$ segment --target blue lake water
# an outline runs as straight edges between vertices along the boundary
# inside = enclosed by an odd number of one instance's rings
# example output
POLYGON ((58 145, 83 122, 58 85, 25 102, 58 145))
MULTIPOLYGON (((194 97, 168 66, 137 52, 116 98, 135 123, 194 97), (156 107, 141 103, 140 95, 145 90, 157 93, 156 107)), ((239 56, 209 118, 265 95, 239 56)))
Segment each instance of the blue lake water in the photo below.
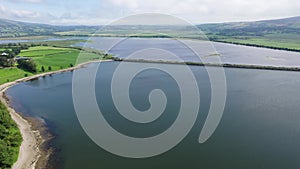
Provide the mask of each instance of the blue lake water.
MULTIPOLYGON (((173 149, 161 155, 150 158, 140 159, 123 158, 112 154, 97 146, 84 132, 77 119, 72 101, 72 72, 63 73, 16 85, 8 90, 7 94, 13 99, 12 105, 25 115, 43 118, 50 129, 56 136, 52 143, 58 150, 55 155, 55 167, 64 169, 99 168, 160 168, 180 169, 185 168, 229 168, 243 168, 247 169, 260 168, 278 169, 287 168, 298 168, 300 164, 298 158, 300 154, 300 116, 299 112, 300 73, 295 72, 237 69, 229 68, 225 69, 227 81, 227 99, 224 114, 220 124, 213 136, 204 144, 198 144, 198 137, 206 117, 210 103, 210 83, 204 67, 191 66, 191 69, 197 80, 201 97, 201 101, 199 113, 196 123, 186 138, 173 149)), ((133 136, 145 137, 158 134, 170 126, 177 116, 180 100, 178 87, 173 79, 166 73, 155 70, 146 71, 138 75, 132 82, 131 100, 137 108, 144 110, 149 107, 148 98, 149 91, 158 88, 164 91, 168 99, 168 104, 163 116, 153 123, 143 125, 130 123, 120 116, 113 103, 110 92, 110 86, 113 70, 118 66, 119 62, 109 62, 101 64, 100 73, 96 78, 96 96, 105 117, 118 131, 133 136)), ((96 65, 92 64, 80 71, 96 65)))
MULTIPOLYGON (((95 144, 83 130, 76 116, 72 99, 72 84, 73 72, 68 72, 46 77, 16 85, 7 91, 7 95, 11 98, 13 107, 26 116, 41 118, 45 120, 46 125, 55 136, 51 143, 56 149, 52 162, 55 168, 71 169, 126 168, 138 169, 142 168, 149 169, 157 168, 166 169, 199 168, 226 169, 251 169, 255 168, 280 169, 285 168, 290 169, 299 168, 300 164, 299 158, 300 154, 300 99, 299 95, 300 87, 300 72, 260 70, 225 68, 227 87, 227 97, 223 117, 217 129, 211 138, 203 144, 199 144, 198 139, 208 113, 211 99, 211 84, 205 67, 195 66, 189 66, 198 84, 201 102, 198 116, 192 129, 182 142, 168 152, 151 158, 137 159, 124 158, 111 154, 95 144)), ((106 62, 101 64, 95 79, 95 92, 98 103, 106 120, 118 131, 127 135, 137 137, 147 137, 159 134, 171 126, 177 117, 181 101, 179 88, 175 80, 165 72, 153 69, 141 72, 133 80, 130 87, 130 98, 133 105, 140 110, 147 110, 150 106, 148 100, 149 93, 154 89, 160 89, 164 91, 168 101, 163 115, 153 122, 148 124, 141 124, 130 122, 120 115, 112 101, 111 90, 112 75, 121 62, 106 62)), ((213 43, 214 48, 206 42, 190 41, 191 45, 199 46, 202 59, 208 62, 217 61, 214 56, 207 57, 216 53, 220 53, 223 62, 228 62, 248 64, 256 64, 300 66, 299 55, 298 53, 225 44, 213 43)), ((171 51, 184 60, 194 60, 198 58, 184 45, 173 40, 133 38, 124 43, 119 44, 108 50, 119 38, 97 38, 92 40, 87 46, 106 50, 120 57, 125 57, 132 54, 138 57, 170 58, 166 51, 171 51), (162 50, 151 50, 155 48, 162 50)), ((94 62, 85 68, 78 70, 84 72, 98 65, 94 62)), ((132 63, 139 64, 145 67, 157 65, 148 63, 132 63)), ((168 65, 176 69, 184 65, 168 65)), ((127 90, 118 94, 123 95, 127 90)), ((84 100, 81 104, 88 104, 84 100)), ((210 68, 217 70, 222 68, 210 68)))

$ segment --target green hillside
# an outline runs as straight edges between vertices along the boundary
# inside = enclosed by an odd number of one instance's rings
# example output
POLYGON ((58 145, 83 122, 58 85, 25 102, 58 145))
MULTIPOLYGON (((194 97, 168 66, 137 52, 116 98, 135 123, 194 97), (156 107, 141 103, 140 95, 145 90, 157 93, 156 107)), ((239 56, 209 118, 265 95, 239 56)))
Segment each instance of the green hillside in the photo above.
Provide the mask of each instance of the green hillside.
MULTIPOLYGON (((252 22, 239 22, 227 23, 207 24, 195 25, 205 33, 210 40, 214 41, 237 44, 288 50, 300 51, 300 17, 291 17, 293 18, 288 18, 272 20, 268 20, 252 22)), ((194 38, 192 39, 204 39, 195 28, 191 26, 174 26, 144 25, 117 25, 101 27, 102 26, 57 26, 42 24, 20 22, 0 19, 0 38, 13 37, 40 36, 88 36, 92 35, 97 36, 107 36, 156 37, 164 38, 165 37, 194 38), (101 31, 96 31, 101 29, 101 31)))
POLYGON ((232 23, 210 24, 198 25, 199 28, 204 31, 211 40, 216 41, 234 43, 238 44, 255 46, 275 48, 281 49, 292 50, 300 51, 300 17, 292 17, 294 18, 289 18, 273 20, 269 20, 253 22, 236 22, 232 23))
POLYGON ((27 36, 52 36, 57 35, 56 32, 78 31, 84 31, 82 30, 87 29, 92 30, 92 27, 88 26, 56 26, 44 24, 30 23, 15 21, 8 20, 4 19, 0 19, 0 38, 22 37, 27 36))

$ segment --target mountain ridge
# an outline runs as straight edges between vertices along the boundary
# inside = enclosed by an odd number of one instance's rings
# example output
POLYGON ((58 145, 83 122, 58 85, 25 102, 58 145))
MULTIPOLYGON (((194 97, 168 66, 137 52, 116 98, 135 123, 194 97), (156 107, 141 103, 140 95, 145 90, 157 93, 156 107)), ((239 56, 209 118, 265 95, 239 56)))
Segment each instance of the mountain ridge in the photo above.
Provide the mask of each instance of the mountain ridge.
MULTIPOLYGON (((209 34, 222 35, 228 36, 251 35, 251 36, 256 35, 260 36, 262 32, 271 31, 281 31, 281 33, 288 33, 292 31, 295 32, 300 33, 300 15, 295 17, 269 20, 263 20, 251 22, 231 22, 221 23, 201 24, 197 25, 200 29, 209 34)), ((93 32, 100 28, 102 25, 96 26, 78 25, 68 26, 43 24, 39 23, 33 23, 17 21, 5 19, 0 19, 0 37, 17 37, 28 36, 53 35, 57 35, 56 32, 60 32, 77 31, 88 30, 89 32, 93 32)))
MULTIPOLYGON (((277 49, 292 50, 300 50, 300 16, 285 18, 270 20, 263 20, 251 22, 232 22, 224 23, 204 24, 196 25, 199 29, 203 31, 208 38, 213 41, 263 47, 268 47, 277 49)), ((0 38, 8 38, 32 36, 88 36, 92 35, 101 36, 121 36, 126 37, 130 36, 135 37, 178 37, 199 39, 199 31, 195 31, 195 29, 189 29, 190 27, 182 28, 167 26, 153 26, 139 25, 135 26, 117 25, 109 26, 101 29, 102 25, 96 26, 84 26, 80 25, 70 26, 58 26, 45 24, 21 22, 4 19, 0 19, 0 38), (163 36, 159 31, 161 30, 169 36, 163 36), (95 34, 100 28, 102 31, 95 34)))

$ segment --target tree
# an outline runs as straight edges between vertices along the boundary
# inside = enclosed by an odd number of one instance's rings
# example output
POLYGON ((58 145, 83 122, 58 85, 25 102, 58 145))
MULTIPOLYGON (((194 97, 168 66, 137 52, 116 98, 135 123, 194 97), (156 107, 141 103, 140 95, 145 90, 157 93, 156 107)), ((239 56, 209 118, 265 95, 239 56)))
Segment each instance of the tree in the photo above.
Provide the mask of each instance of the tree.
POLYGON ((41 68, 42 73, 43 72, 45 72, 45 69, 43 65, 41 68))
POLYGON ((51 71, 52 69, 52 67, 50 66, 48 66, 48 70, 51 71))
POLYGON ((21 51, 21 48, 20 47, 16 47, 12 49, 12 54, 13 52, 14 56, 18 55, 21 51))
POLYGON ((33 72, 33 73, 37 72, 37 70, 36 65, 32 59, 28 60, 19 60, 18 63, 18 68, 22 69, 26 71, 33 72))
POLYGON ((2 140, 0 140, 0 153, 1 151, 0 156, 0 168, 10 168, 11 166, 10 167, 11 163, 10 165, 11 156, 10 158, 8 147, 6 143, 2 140))
POLYGON ((14 64, 14 60, 3 56, 0 56, 0 66, 5 67, 10 67, 14 64))

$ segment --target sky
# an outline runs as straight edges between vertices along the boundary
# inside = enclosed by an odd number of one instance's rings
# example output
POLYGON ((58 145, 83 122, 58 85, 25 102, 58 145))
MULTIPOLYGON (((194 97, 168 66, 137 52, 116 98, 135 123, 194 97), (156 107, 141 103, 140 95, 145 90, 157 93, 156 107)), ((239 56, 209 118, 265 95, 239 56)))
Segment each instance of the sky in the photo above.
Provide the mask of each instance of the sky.
POLYGON ((57 25, 99 25, 108 24, 121 18, 131 15, 145 13, 160 13, 175 16, 194 24, 228 22, 261 20, 282 18, 296 16, 300 16, 300 0, 60 0, 0 0, 0 18, 27 22, 42 23, 57 25))

